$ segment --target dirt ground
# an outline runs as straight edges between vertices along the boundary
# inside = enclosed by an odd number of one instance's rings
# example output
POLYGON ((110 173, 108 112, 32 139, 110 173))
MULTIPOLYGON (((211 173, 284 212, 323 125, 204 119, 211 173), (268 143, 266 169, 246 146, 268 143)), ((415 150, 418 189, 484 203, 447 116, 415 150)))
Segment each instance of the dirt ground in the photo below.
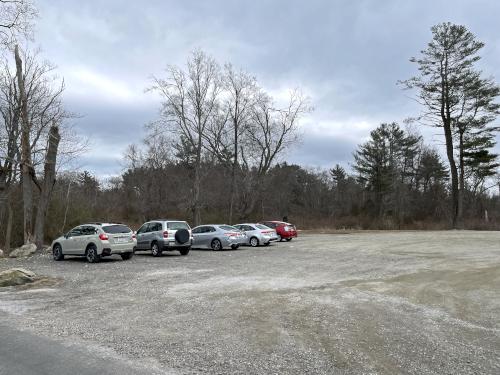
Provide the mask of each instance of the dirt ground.
POLYGON ((136 255, 130 262, 111 257, 98 264, 89 264, 78 258, 55 263, 49 256, 39 256, 24 260, 0 260, 0 270, 21 266, 56 281, 29 288, 3 288, 0 292, 0 319, 12 327, 64 341, 76 342, 120 358, 147 366, 153 371, 186 374, 500 374, 500 232, 447 231, 443 232, 378 232, 343 234, 305 234, 293 241, 260 248, 244 248, 233 251, 192 251, 186 258, 173 253, 158 259, 147 254, 136 255))

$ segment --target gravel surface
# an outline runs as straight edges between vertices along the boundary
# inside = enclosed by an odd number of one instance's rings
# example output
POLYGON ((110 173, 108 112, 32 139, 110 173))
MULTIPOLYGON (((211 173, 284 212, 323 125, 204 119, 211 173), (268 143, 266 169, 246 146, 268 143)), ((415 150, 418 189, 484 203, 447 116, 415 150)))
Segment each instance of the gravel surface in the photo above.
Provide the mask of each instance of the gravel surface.
POLYGON ((170 373, 197 374, 500 374, 500 232, 451 231, 447 232, 371 232, 367 233, 303 235, 296 240, 260 248, 241 248, 235 251, 192 251, 186 258, 173 253, 156 259, 145 253, 127 261, 116 258, 107 258, 99 264, 89 264, 79 257, 55 263, 46 255, 23 259, 0 259, 0 271, 13 267, 24 267, 55 281, 30 288, 0 288, 0 311, 2 322, 39 335, 106 349, 127 360, 170 373))

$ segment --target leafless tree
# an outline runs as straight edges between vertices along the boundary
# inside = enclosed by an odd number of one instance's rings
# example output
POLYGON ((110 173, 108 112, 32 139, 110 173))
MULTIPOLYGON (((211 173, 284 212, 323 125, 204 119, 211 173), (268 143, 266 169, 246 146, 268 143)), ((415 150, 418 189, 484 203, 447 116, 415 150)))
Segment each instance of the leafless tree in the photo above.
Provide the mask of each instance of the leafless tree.
POLYGON ((220 68, 213 58, 200 51, 195 51, 187 63, 187 69, 169 65, 166 78, 154 77, 152 89, 156 91, 162 96, 163 104, 161 115, 164 122, 173 133, 178 135, 194 152, 194 174, 192 182, 192 201, 191 208, 194 222, 197 226, 201 222, 200 201, 200 191, 202 167, 202 153, 204 149, 205 133, 210 123, 216 117, 218 105, 219 94, 221 89, 220 74, 220 68))

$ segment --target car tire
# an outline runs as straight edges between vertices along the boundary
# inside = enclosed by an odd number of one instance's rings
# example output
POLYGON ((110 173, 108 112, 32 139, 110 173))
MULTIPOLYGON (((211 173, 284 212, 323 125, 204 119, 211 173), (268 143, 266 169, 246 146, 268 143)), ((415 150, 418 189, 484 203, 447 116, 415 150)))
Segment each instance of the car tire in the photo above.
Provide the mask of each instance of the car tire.
POLYGON ((292 238, 286 238, 287 243, 288 242, 292 240, 292 238))
POLYGON ((53 259, 56 261, 60 261, 64 260, 64 256, 63 254, 61 245, 57 244, 53 247, 53 259))
POLYGON ((251 237, 249 242, 252 247, 257 247, 259 246, 259 242, 258 238, 254 237, 251 237))
POLYGON ((264 242, 264 246, 269 246, 270 244, 270 242, 266 242, 265 244, 264 242))
POLYGON ((211 243, 211 247, 213 251, 223 250, 222 249, 222 244, 220 240, 216 239, 214 239, 211 243))
POLYGON ((179 250, 181 255, 184 256, 188 255, 190 251, 191 247, 187 247, 179 250))
POLYGON ((89 245, 85 253, 86 258, 89 263, 97 263, 101 260, 101 256, 97 253, 97 247, 94 245, 89 245))
POLYGON ((231 245, 231 247, 233 250, 237 250, 239 247, 239 245, 231 245))
POLYGON ((151 250, 152 254, 154 257, 158 257, 162 255, 162 251, 159 246, 157 242, 153 242, 151 246, 151 250))
POLYGON ((134 253, 132 252, 129 252, 121 254, 122 261, 123 260, 130 260, 134 255, 134 253))

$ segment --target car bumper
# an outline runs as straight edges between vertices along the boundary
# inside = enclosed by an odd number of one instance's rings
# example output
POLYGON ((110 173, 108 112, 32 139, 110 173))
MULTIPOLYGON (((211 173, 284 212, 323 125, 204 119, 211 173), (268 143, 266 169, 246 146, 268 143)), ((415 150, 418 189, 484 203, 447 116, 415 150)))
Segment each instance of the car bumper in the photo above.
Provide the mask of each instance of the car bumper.
POLYGON ((172 240, 174 241, 164 241, 162 245, 161 244, 162 251, 170 251, 179 249, 188 248, 192 246, 192 244, 193 240, 191 240, 186 243, 182 244, 177 242, 178 241, 172 240))
POLYGON ((238 237, 234 238, 228 237, 221 240, 223 247, 227 247, 243 245, 247 243, 247 238, 245 237, 238 237))
POLYGON ((121 254, 133 252, 134 248, 136 247, 136 243, 134 242, 127 242, 129 243, 117 244, 103 244, 103 246, 100 255, 103 256, 109 256, 115 254, 121 254))
POLYGON ((282 239, 292 238, 296 238, 297 236, 297 231, 289 231, 287 232, 283 232, 278 235, 280 235, 282 239))

